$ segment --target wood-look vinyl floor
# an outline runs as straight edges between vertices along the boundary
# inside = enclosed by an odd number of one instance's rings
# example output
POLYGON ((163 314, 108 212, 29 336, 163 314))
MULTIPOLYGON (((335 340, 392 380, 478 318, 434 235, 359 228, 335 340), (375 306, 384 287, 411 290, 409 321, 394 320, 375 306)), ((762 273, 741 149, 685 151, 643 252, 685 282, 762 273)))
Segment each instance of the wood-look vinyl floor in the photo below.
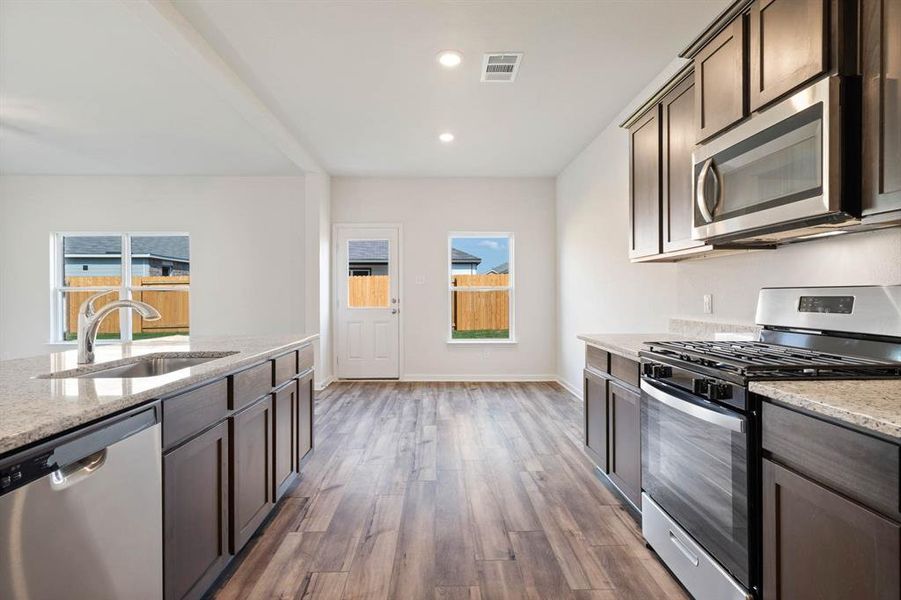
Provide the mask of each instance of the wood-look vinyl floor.
POLYGON ((587 600, 687 598, 683 591, 642 542, 638 527, 615 497, 593 476, 592 465, 581 449, 582 407, 565 390, 551 383, 388 383, 336 383, 316 397, 316 449, 299 481, 278 506, 275 515, 247 547, 215 594, 218 600, 254 598, 342 599, 375 598, 457 600, 529 598, 587 600))

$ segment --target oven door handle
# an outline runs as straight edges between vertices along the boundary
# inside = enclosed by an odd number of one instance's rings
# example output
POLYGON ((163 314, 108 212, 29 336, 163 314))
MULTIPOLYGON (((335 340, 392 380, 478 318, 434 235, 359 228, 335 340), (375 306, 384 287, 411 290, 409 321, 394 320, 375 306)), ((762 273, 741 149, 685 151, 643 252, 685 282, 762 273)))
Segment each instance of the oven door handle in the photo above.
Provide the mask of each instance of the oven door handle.
POLYGON ((718 409, 708 401, 699 402, 681 398, 642 379, 640 389, 654 399, 669 407, 706 422, 735 432, 744 433, 746 429, 746 419, 729 413, 723 409, 718 409))

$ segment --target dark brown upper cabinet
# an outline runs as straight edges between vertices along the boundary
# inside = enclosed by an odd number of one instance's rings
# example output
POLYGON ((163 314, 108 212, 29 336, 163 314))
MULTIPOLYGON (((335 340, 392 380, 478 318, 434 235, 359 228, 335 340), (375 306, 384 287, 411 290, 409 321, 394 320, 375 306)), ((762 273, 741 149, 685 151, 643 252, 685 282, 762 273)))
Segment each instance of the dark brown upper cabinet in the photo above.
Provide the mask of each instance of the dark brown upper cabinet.
POLYGON ((695 115, 697 132, 696 141, 701 141, 711 137, 732 125, 743 118, 747 112, 745 101, 745 32, 744 18, 739 16, 702 48, 694 58, 695 82, 695 115))
POLYGON ((862 111, 863 149, 862 206, 864 217, 901 209, 901 0, 861 0, 861 67, 863 78, 863 104, 862 111))
POLYGON ((690 73, 661 100, 662 118, 662 244, 664 252, 678 251, 703 245, 702 241, 692 239, 693 192, 692 185, 692 150, 695 144, 694 99, 694 76, 690 73))
POLYGON ((749 14, 749 102, 751 111, 755 111, 826 71, 828 67, 826 0, 757 0, 752 4, 749 14))
POLYGON ((661 250, 660 225, 661 221, 660 206, 660 110, 659 105, 655 105, 629 127, 630 147, 630 189, 631 193, 630 214, 630 258, 639 258, 659 254, 661 250))

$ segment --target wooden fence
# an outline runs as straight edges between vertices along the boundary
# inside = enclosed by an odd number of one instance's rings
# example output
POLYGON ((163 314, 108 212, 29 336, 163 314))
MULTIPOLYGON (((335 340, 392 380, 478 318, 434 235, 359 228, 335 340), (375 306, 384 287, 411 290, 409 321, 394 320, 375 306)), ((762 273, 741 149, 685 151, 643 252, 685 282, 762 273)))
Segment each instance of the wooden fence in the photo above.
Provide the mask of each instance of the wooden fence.
MULTIPOLYGON (((460 331, 467 331, 492 329, 501 330, 509 328, 509 291, 467 292, 461 290, 452 293, 453 329, 460 331)), ((348 303, 351 308, 382 307, 389 307, 389 276, 348 276, 348 303)), ((507 286, 509 282, 509 274, 492 274, 488 275, 453 275, 453 283, 459 288, 479 286, 507 286)))
POLYGON ((509 329, 509 291, 497 291, 465 292, 460 288, 482 286, 509 286, 509 274, 488 274, 486 275, 453 275, 453 283, 459 290, 452 293, 452 303, 453 329, 457 331, 490 330, 500 330, 509 329))
MULTIPOLYGON (((155 307, 161 314, 161 319, 154 321, 145 321, 134 311, 132 318, 133 333, 189 333, 189 296, 187 292, 145 290, 133 291, 132 298, 145 302, 155 307)), ((65 296, 65 333, 67 337, 74 336, 77 330, 77 315, 80 305, 97 291, 67 292, 65 296)), ((70 287, 118 287, 121 283, 121 277, 68 277, 65 284, 70 287)), ((171 276, 167 277, 132 277, 133 287, 141 286, 186 285, 190 283, 190 276, 171 276)), ((120 320, 111 316, 102 321, 98 333, 103 334, 120 334, 120 320)), ((117 293, 110 293, 95 302, 95 309, 119 298, 117 293)))
POLYGON ((389 307, 389 292, 390 280, 388 275, 381 275, 377 276, 348 276, 348 305, 352 308, 385 307, 389 307))

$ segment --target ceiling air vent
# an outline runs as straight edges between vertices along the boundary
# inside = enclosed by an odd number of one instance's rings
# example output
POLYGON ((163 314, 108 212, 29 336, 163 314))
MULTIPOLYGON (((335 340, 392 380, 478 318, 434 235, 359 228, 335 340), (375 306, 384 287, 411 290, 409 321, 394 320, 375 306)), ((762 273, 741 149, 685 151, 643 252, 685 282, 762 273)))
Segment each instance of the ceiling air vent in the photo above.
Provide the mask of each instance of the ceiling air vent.
POLYGON ((483 55, 481 82, 513 82, 516 78, 523 54, 520 52, 499 52, 497 53, 487 53, 483 55))

